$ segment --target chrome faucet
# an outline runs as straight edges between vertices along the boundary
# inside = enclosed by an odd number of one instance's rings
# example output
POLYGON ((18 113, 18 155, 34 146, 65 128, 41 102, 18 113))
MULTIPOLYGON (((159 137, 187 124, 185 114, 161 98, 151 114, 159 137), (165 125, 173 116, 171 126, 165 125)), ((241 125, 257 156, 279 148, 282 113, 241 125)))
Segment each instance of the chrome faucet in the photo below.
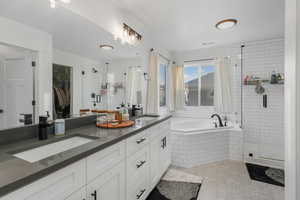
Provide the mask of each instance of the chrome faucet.
POLYGON ((221 115, 216 114, 214 114, 210 117, 212 118, 217 117, 219 122, 219 127, 224 127, 223 122, 222 124, 222 120, 220 116, 221 115))

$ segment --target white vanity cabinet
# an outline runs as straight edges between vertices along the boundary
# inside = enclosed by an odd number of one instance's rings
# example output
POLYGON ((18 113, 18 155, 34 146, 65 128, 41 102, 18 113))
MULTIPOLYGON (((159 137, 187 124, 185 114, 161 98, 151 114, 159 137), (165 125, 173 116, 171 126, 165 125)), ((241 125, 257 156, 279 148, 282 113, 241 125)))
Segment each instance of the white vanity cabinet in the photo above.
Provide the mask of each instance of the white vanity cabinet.
POLYGON ((85 175, 86 173, 85 160, 81 160, 71 165, 45 177, 22 188, 1 198, 1 200, 62 200, 66 199, 73 193, 78 190, 85 185, 86 176, 85 175))
POLYGON ((125 178, 125 162, 121 162, 121 163, 114 167, 95 179, 90 183, 87 186, 87 200, 124 200, 126 199, 125 178))
POLYGON ((154 137, 150 144, 150 150, 151 148, 150 157, 150 188, 154 188, 159 181, 161 177, 166 171, 171 163, 171 159, 170 138, 170 133, 168 132, 164 132, 154 137))
POLYGON ((86 187, 84 187, 74 193, 70 196, 65 199, 66 200, 86 200, 87 195, 86 192, 86 187))
POLYGON ((171 120, 167 120, 143 131, 118 143, 97 152, 83 159, 18 190, 1 198, 0 200, 145 200, 149 194, 154 188, 171 163, 170 145, 169 142, 170 132, 169 128, 171 120))

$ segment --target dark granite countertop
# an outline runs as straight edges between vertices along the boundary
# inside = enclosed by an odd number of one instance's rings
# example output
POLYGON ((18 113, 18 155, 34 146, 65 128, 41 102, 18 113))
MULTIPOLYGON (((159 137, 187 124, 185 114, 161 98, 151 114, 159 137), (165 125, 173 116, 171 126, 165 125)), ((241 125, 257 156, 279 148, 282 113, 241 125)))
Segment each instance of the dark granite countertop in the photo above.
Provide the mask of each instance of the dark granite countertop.
POLYGON ((88 156, 138 133, 152 126, 168 119, 172 116, 170 115, 165 115, 163 116, 156 117, 152 120, 141 120, 135 125, 131 127, 119 129, 106 129, 98 128, 94 125, 89 125, 67 131, 66 136, 58 138, 53 137, 41 142, 37 139, 30 139, 7 145, 0 145, 0 197, 5 195, 56 171, 62 168, 88 156), (37 147, 47 144, 63 140, 77 135, 94 139, 93 141, 78 147, 66 151, 33 163, 28 162, 13 156, 13 154, 37 147))

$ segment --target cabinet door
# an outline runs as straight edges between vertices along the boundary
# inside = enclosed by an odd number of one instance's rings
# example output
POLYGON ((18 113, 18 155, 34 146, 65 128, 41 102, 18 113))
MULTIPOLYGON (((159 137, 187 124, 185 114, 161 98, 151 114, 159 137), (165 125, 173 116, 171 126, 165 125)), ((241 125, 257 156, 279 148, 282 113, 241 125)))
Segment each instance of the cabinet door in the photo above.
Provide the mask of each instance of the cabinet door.
POLYGON ((164 135, 161 140, 162 141, 162 145, 160 151, 160 158, 161 170, 160 168, 162 175, 167 170, 171 163, 171 152, 170 133, 168 133, 164 135))
POLYGON ((171 164, 171 153, 170 138, 170 134, 168 131, 167 133, 159 135, 158 137, 154 138, 150 144, 150 162, 151 160, 150 169, 150 184, 151 188, 154 188, 159 181, 162 176, 171 164))
POLYGON ((72 195, 65 199, 66 200, 84 200, 88 199, 86 197, 86 187, 83 187, 83 188, 76 192, 72 194, 72 195))
POLYGON ((150 184, 151 188, 154 188, 159 181, 161 176, 160 168, 160 155, 162 146, 162 142, 160 137, 156 137, 155 139, 151 141, 150 146, 150 184))
POLYGON ((125 164, 126 163, 122 162, 102 175, 98 177, 89 184, 87 186, 87 194, 88 200, 125 200, 125 164))

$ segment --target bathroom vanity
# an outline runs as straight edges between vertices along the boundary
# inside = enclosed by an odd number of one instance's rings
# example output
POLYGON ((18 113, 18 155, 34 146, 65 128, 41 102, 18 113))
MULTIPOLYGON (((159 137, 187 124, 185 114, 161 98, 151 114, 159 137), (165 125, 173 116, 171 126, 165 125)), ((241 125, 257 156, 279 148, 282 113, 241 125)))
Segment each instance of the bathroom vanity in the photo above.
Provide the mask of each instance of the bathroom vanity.
POLYGON ((94 125, 83 126, 67 132, 67 137, 59 139, 51 139, 43 144, 37 145, 37 140, 28 140, 18 144, 5 146, 1 148, 1 155, 0 166, 1 170, 0 181, 0 200, 64 200, 132 200, 136 199, 141 200, 145 199, 158 182, 171 163, 170 138, 170 114, 152 119, 146 118, 141 118, 139 122, 135 126, 128 128, 112 130, 96 128, 94 125), (50 145, 57 153, 45 158, 41 155, 50 145), (72 145, 71 149, 60 150, 60 149, 72 145))

